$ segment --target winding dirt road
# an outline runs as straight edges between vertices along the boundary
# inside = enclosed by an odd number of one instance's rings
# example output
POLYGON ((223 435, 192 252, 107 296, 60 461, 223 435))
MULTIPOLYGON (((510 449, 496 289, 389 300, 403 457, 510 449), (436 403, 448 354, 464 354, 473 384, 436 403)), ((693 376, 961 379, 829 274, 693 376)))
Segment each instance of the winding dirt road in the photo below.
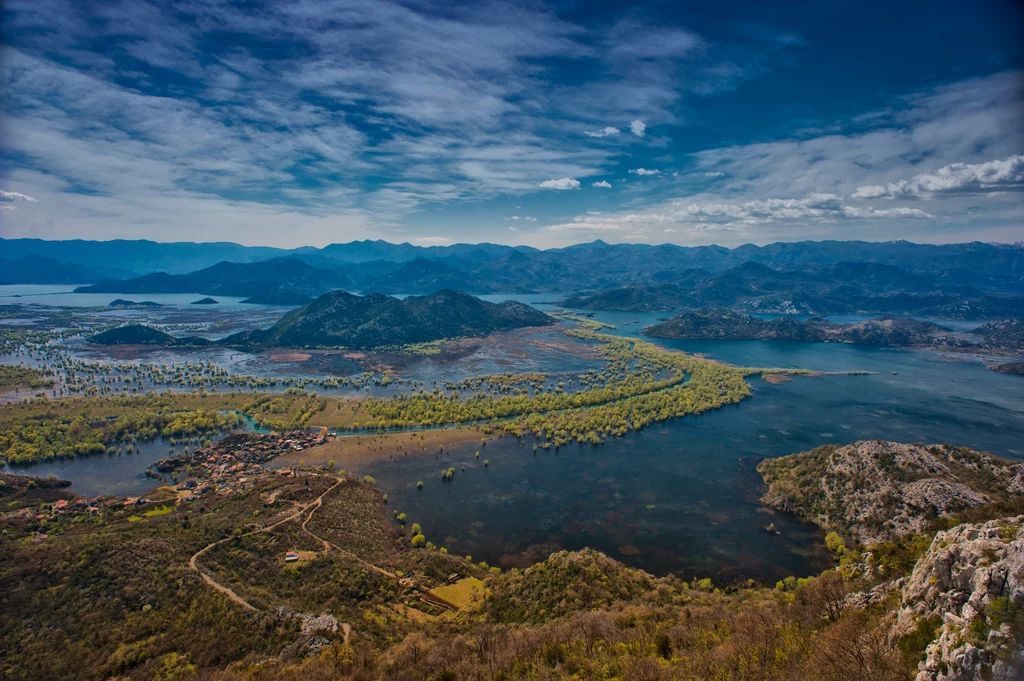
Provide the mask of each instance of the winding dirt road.
POLYGON ((209 544, 191 556, 189 560, 189 567, 198 573, 205 582, 219 592, 228 597, 232 601, 253 612, 260 612, 260 610, 245 600, 228 587, 218 582, 209 574, 203 571, 198 563, 198 559, 205 553, 217 546, 233 540, 252 535, 267 532, 285 523, 295 520, 308 510, 314 510, 322 505, 323 498, 341 484, 343 479, 335 477, 336 482, 313 501, 287 517, 270 525, 236 536, 229 536, 209 544))
MULTIPOLYGON (((365 560, 353 553, 313 533, 307 526, 313 515, 322 505, 325 497, 343 483, 343 478, 331 476, 336 482, 315 499, 292 514, 270 525, 236 536, 229 536, 209 544, 192 555, 189 560, 189 567, 200 575, 207 584, 237 604, 250 611, 257 612, 261 611, 236 593, 230 588, 218 582, 199 566, 198 559, 212 548, 230 541, 255 534, 268 532, 285 523, 296 520, 306 515, 300 526, 302 531, 321 543, 324 547, 325 552, 332 549, 357 562, 368 569, 416 589, 422 599, 440 607, 457 612, 458 607, 432 593, 424 587, 408 579, 403 580, 396 574, 380 566, 365 560)), ((350 626, 346 623, 342 625, 347 641, 350 631, 350 626)))

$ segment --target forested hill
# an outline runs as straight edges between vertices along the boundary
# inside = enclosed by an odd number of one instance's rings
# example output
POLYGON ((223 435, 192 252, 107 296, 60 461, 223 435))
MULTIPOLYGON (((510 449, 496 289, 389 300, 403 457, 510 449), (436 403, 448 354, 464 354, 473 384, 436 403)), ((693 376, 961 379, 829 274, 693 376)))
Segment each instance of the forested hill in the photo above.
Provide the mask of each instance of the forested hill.
POLYGON ((935 324, 902 317, 884 317, 851 324, 835 324, 819 318, 802 320, 786 317, 769 320, 724 309, 703 309, 682 313, 644 330, 645 335, 658 338, 679 339, 760 340, 780 340, 818 342, 830 341, 882 346, 903 346, 931 344, 947 338, 953 343, 951 330, 935 324))
POLYGON ((445 289, 428 296, 412 296, 402 300, 382 294, 358 296, 342 291, 333 291, 288 314, 272 327, 263 331, 245 332, 227 338, 224 342, 230 345, 254 345, 266 347, 343 347, 357 349, 413 344, 449 338, 482 336, 497 331, 553 324, 551 317, 527 305, 513 301, 490 303, 460 291, 445 289))

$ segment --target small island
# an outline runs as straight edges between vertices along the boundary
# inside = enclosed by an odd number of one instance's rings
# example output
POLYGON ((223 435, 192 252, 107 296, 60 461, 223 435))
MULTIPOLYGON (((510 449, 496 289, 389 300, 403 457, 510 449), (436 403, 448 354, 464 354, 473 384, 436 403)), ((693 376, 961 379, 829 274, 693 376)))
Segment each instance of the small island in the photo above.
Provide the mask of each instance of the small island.
POLYGON ((109 307, 120 308, 151 308, 162 307, 162 305, 153 301, 135 301, 124 299, 115 299, 108 304, 109 307))
POLYGON ((199 300, 191 302, 191 305, 215 305, 220 302, 210 297, 206 297, 199 300))
POLYGON ((157 329, 141 324, 129 324, 93 335, 88 340, 90 344, 106 346, 163 346, 186 347, 202 347, 212 344, 209 340, 198 337, 186 337, 178 338, 157 329))

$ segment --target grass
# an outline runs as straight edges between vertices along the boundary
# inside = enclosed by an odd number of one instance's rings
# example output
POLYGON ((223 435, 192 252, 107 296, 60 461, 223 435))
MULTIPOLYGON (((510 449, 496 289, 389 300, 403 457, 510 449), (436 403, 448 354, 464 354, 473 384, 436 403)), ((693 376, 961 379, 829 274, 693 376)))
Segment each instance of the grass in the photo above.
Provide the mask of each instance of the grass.
POLYGON ((174 511, 173 507, 165 505, 162 505, 155 508, 147 510, 140 515, 134 514, 128 517, 128 522, 137 522, 145 518, 165 515, 174 511))
POLYGON ((345 399, 337 400, 331 399, 323 410, 313 415, 309 422, 310 426, 324 426, 329 428, 342 427, 346 426, 351 422, 359 407, 360 400, 356 399, 345 399))
POLYGON ((443 586, 432 589, 431 593, 455 605, 460 609, 464 609, 473 604, 482 601, 484 594, 484 581, 474 577, 465 577, 450 585, 443 586))

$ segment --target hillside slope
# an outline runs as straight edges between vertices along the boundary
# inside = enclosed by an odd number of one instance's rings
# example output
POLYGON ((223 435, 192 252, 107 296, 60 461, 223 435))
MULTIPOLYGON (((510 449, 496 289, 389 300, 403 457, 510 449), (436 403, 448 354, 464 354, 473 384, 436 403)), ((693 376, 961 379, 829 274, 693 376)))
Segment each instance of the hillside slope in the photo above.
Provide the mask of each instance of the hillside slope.
POLYGON ((358 296, 342 291, 329 293, 286 315, 271 328, 261 331, 240 333, 225 339, 225 344, 288 347, 341 347, 361 349, 426 342, 448 338, 482 336, 497 331, 552 324, 553 320, 547 315, 527 305, 513 301, 490 303, 460 291, 446 290, 427 296, 414 296, 401 300, 381 294, 358 296))
POLYGON ((725 309, 702 309, 681 313, 661 323, 645 328, 644 333, 650 337, 676 339, 768 340, 824 342, 828 341, 880 346, 904 346, 936 343, 959 344, 963 342, 953 337, 949 329, 935 324, 902 317, 884 317, 845 325, 832 323, 818 317, 802 320, 791 317, 782 317, 769 320, 725 309))
POLYGON ((97 292, 136 293, 187 293, 254 298, 260 301, 278 301, 289 304, 305 302, 326 292, 348 285, 349 281, 340 271, 315 268, 296 258, 279 258, 255 263, 242 263, 222 262, 207 268, 186 274, 169 274, 160 272, 133 279, 106 281, 78 288, 76 292, 93 293, 97 292))

